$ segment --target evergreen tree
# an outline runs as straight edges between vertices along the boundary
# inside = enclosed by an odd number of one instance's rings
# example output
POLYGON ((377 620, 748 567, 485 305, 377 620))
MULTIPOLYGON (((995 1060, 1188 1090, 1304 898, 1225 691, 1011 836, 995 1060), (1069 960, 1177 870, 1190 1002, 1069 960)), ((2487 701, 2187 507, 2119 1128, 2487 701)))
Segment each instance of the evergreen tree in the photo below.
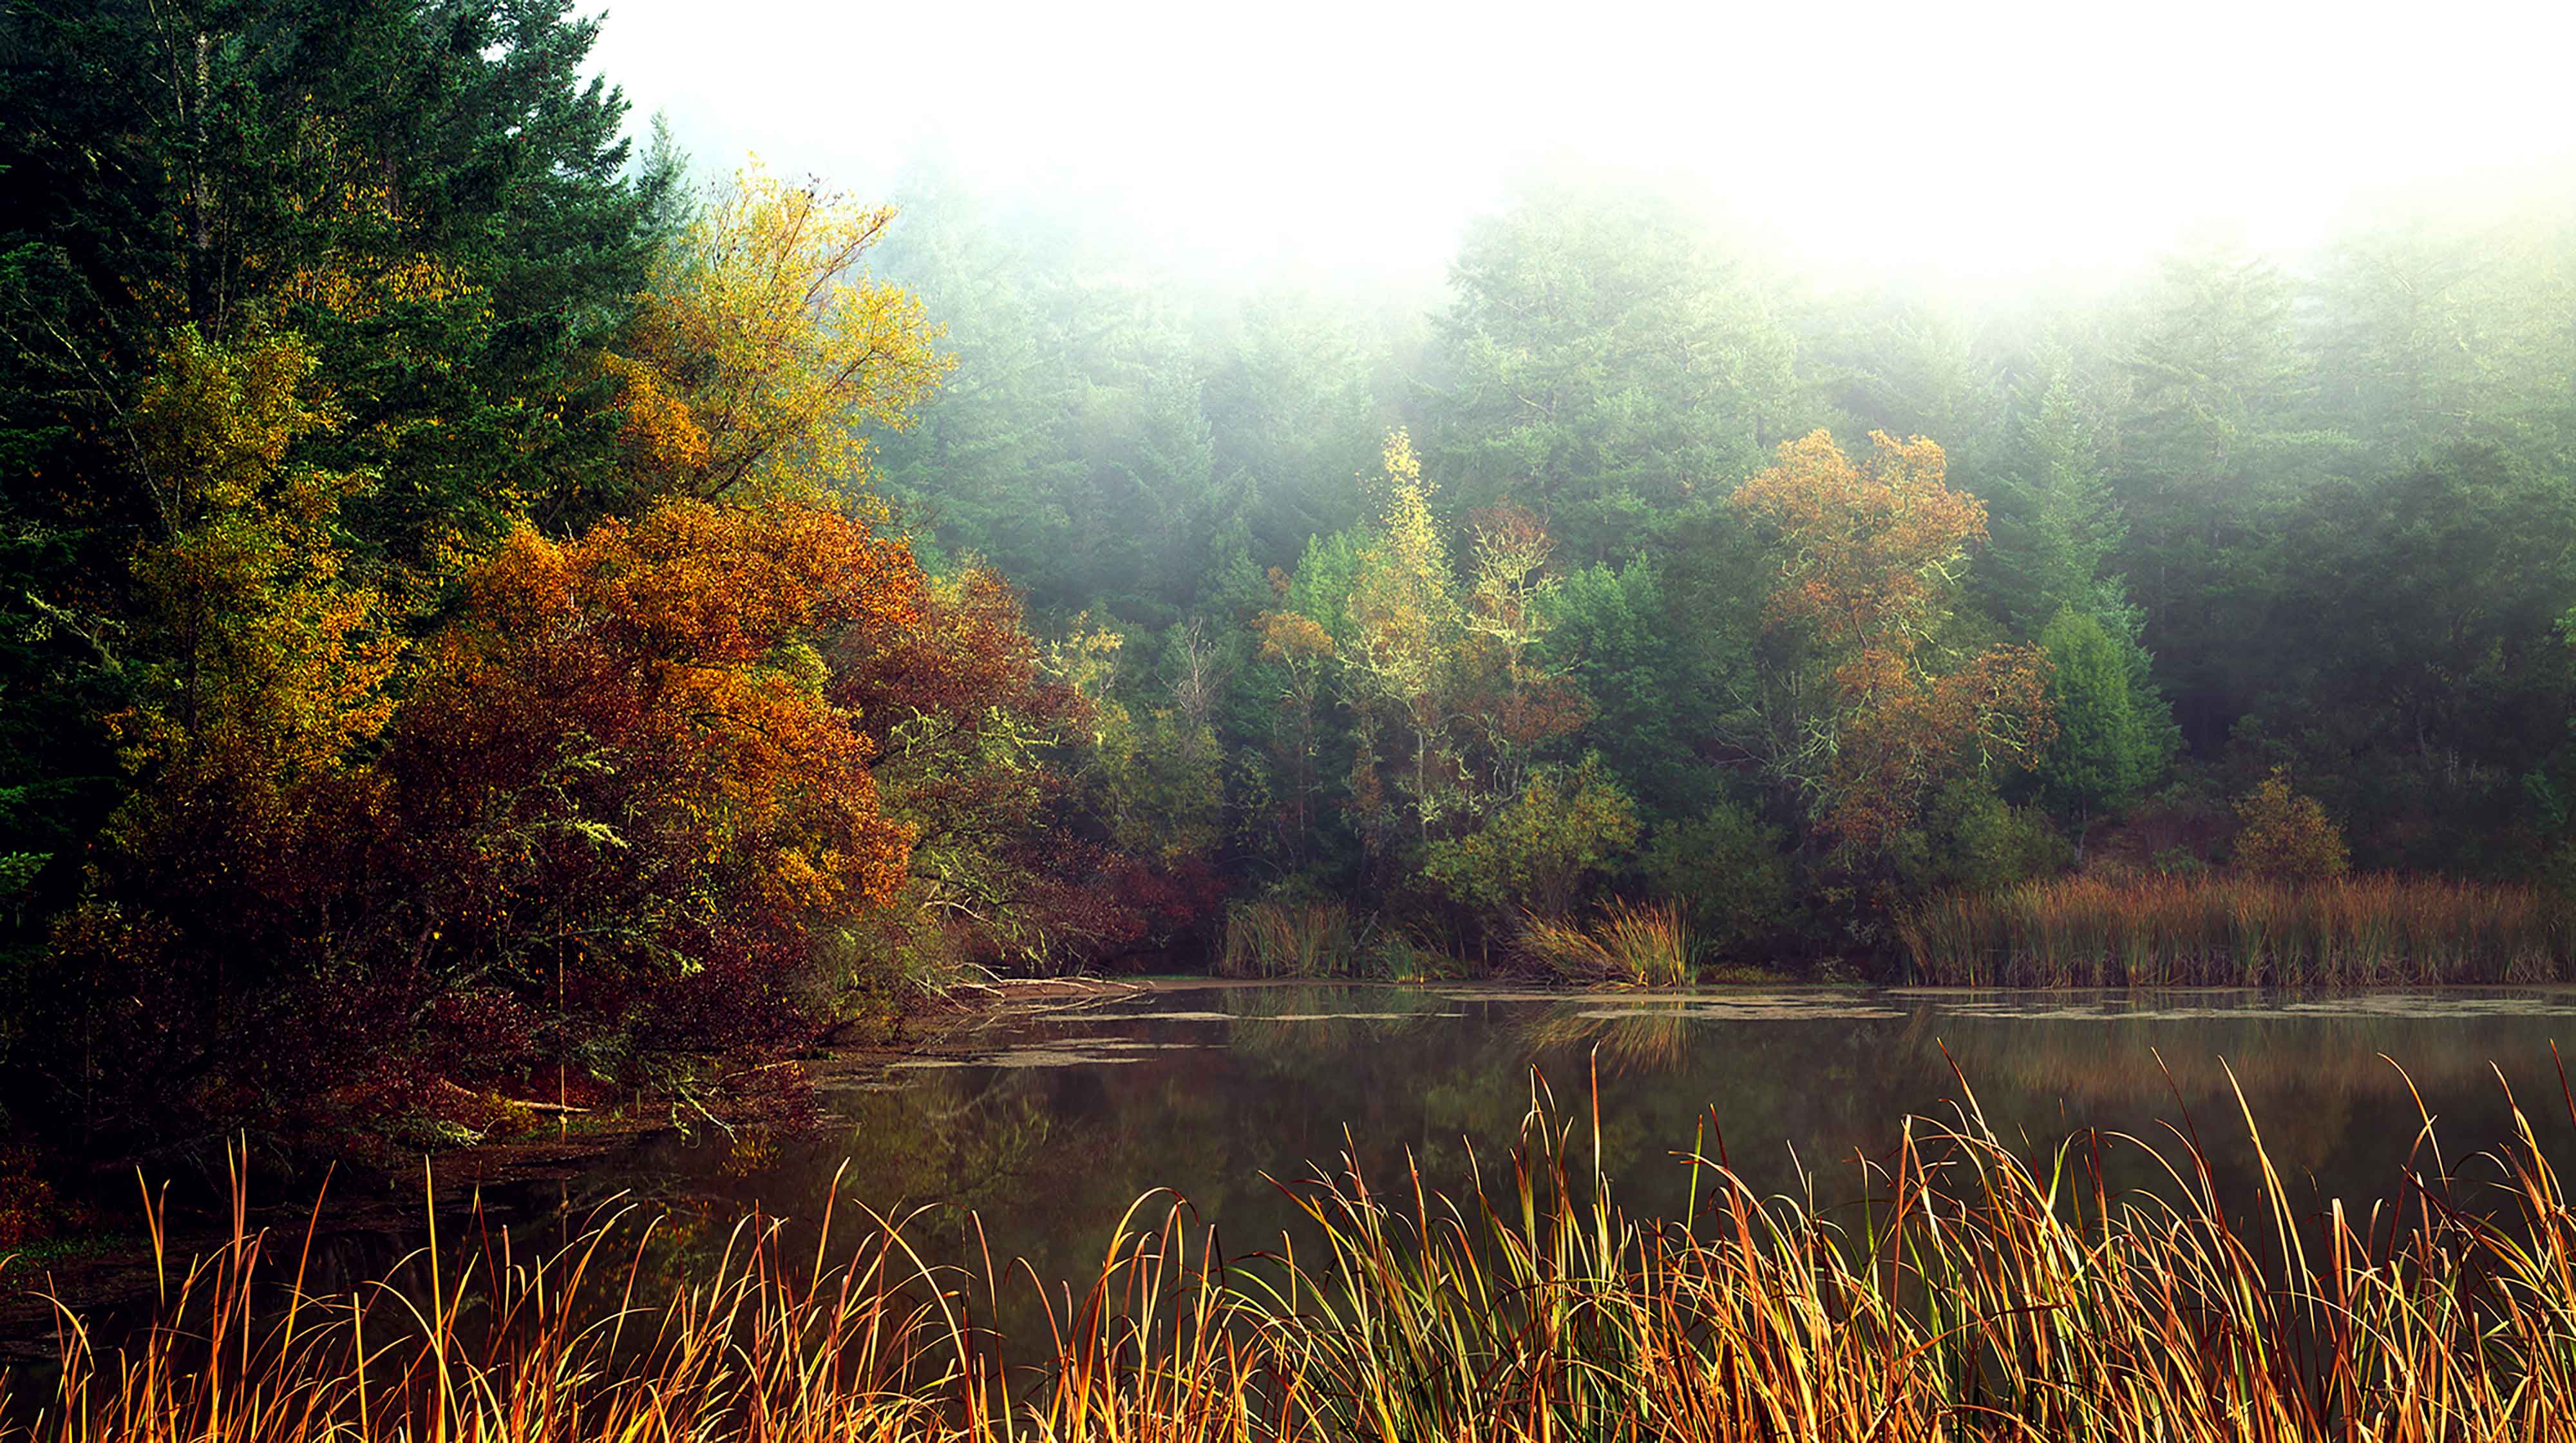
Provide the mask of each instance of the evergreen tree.
POLYGON ((1999 608, 2021 634, 2034 634, 2067 607, 2091 608, 2100 590, 2104 566, 2123 541, 2124 529, 2070 379, 2068 359, 2060 352, 2047 358, 2040 374, 2016 388, 2017 433, 2011 470, 1995 484, 1991 579, 1987 583, 2000 602, 1999 608))
POLYGON ((1527 189, 1508 211, 1473 228, 1452 273, 1453 300, 1437 341, 1446 381, 1430 409, 1434 453, 1460 504, 1472 507, 1512 501, 1540 512, 1579 561, 1627 556, 1667 528, 1675 511, 1703 491, 1718 494, 1761 467, 1765 452, 1793 427, 1792 343, 1738 267, 1677 207, 1637 192, 1544 181, 1527 189))
POLYGON ((2080 859, 2084 837, 2096 819, 2132 804, 2162 761, 2131 697, 2127 671, 2111 638, 2094 618, 2069 606, 2051 621, 2039 638, 2050 661, 2049 702, 2056 734, 2034 768, 2049 808, 2074 828, 2080 859))
POLYGON ((2187 735, 2195 746, 2215 746, 2247 702, 2248 658, 2231 643, 2248 629, 2248 595, 2259 588, 2266 553, 2261 543, 2313 484, 2331 454, 2333 438, 2312 427, 2309 366, 2292 328, 2292 288, 2272 264, 2224 247, 2167 259, 2126 362, 2134 390, 2121 427, 2116 490, 2129 528, 2121 559, 2145 615, 2146 643, 2165 664, 2187 735))

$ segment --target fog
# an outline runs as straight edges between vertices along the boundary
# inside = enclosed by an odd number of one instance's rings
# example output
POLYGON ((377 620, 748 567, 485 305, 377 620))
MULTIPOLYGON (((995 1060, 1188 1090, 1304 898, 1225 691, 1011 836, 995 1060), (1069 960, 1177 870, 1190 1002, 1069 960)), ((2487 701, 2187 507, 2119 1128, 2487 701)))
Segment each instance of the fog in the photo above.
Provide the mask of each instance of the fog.
POLYGON ((1821 279, 1896 272, 1990 284, 2125 269, 2190 235, 2224 232, 2272 253, 2293 252, 2395 194, 2456 208, 2570 153, 2565 58, 2576 39, 2576 6, 2504 3, 2387 7, 2222 3, 2090 8, 2059 4, 1719 6, 1402 4, 1018 6, 623 0, 611 6, 593 66, 628 89, 638 122, 659 110, 703 166, 756 152, 774 166, 881 193, 925 155, 985 188, 1042 196, 1196 267, 1289 265, 1410 277, 1438 273, 1466 217, 1493 206, 1513 175, 1535 164, 1619 167, 1722 210, 1821 279))

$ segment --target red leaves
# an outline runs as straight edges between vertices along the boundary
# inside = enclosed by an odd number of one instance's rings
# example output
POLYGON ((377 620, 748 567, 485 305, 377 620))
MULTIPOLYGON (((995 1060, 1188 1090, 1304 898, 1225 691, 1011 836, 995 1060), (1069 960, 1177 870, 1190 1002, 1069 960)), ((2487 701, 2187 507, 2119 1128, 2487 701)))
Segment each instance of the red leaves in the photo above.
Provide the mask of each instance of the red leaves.
POLYGON ((857 712, 858 725, 881 740, 892 727, 924 715, 964 725, 995 706, 1034 722, 1050 722, 1078 714, 1086 705, 1072 688, 1040 675, 1036 642, 1026 628, 1020 597, 998 573, 980 567, 927 585, 909 612, 882 611, 840 634, 831 651, 833 701, 857 712))

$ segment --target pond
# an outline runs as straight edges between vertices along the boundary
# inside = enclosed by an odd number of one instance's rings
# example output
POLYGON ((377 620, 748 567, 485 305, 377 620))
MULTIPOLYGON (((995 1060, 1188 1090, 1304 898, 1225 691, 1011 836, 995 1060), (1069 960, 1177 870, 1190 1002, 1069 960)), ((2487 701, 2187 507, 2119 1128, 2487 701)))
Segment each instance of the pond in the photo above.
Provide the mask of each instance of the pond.
MULTIPOLYGON (((1032 1286, 1087 1285, 1129 1209, 1148 1228, 1176 1209, 1228 1258, 1276 1248, 1284 1229, 1306 1237, 1291 1189, 1352 1165, 1380 1192, 1423 1182, 1459 1196, 1477 1171, 1507 1193, 1512 1149, 1537 1100, 1570 1129, 1575 1164, 1599 1163, 1631 1217, 1678 1218, 1690 1203, 1689 1152, 1722 1157, 1752 1188, 1846 1211, 1885 1186, 1863 1169, 1893 1156, 1911 1116, 1957 1121, 1969 1099, 1994 1132, 2036 1158, 2067 1144, 2078 1173, 2098 1165, 2109 1189, 2179 1190, 2142 1143, 2179 1162, 2192 1138, 2230 1215, 2268 1235, 2248 1114, 2295 1210, 2318 1211, 2339 1198, 2354 1219, 2407 1194, 2409 1170, 2469 1209, 2501 1204, 2488 1151, 2511 1138, 2518 1101, 2553 1167, 2576 1177, 2576 1125, 2552 1048, 2576 1035, 2576 986, 2306 994, 2245 989, 2114 992, 1800 988, 1573 994, 1488 986, 1163 983, 1001 1008, 946 1029, 915 1056, 825 1065, 811 1117, 793 1127, 657 1135, 604 1153, 577 1153, 552 1177, 471 1183, 461 1159, 441 1168, 450 1242, 498 1227, 539 1251, 577 1238, 587 1223, 628 1205, 643 1274, 665 1282, 709 1275, 747 1215, 794 1219, 801 1233, 829 1202, 851 1245, 868 1211, 905 1218, 904 1236, 928 1263, 1006 1270, 995 1322, 1017 1352, 1046 1334, 1032 1286)), ((384 1198, 328 1208, 311 1266, 325 1293, 384 1275, 424 1240, 416 1204, 384 1198)), ((24 1366, 52 1357, 51 1313, 28 1305, 0 1317, 0 1356, 24 1366)), ((145 1273, 101 1294, 100 1337, 144 1319, 152 1285, 145 1273)), ((393 1275, 399 1287, 428 1286, 416 1256, 393 1275)), ((294 1234, 304 1213, 281 1204, 271 1225, 294 1234)))
MULTIPOLYGON (((889 1213, 928 1208, 908 1229, 922 1251, 947 1261, 1024 1259, 1038 1278, 1088 1280, 1128 1207, 1152 1188, 1171 1190, 1139 1215, 1156 1220, 1177 1200, 1229 1256, 1271 1247, 1298 1216, 1282 1186, 1353 1160, 1376 1187, 1399 1184, 1410 1162, 1433 1187, 1457 1189, 1474 1163, 1494 1178, 1540 1090, 1552 1095, 1588 1163, 1596 1090, 1602 1164, 1632 1215, 1678 1216, 1688 1197, 1683 1155, 1700 1138, 1757 1188, 1841 1206, 1867 1193, 1859 1158, 1887 1159, 1909 1114, 1956 1118, 1964 1081, 1997 1133, 2043 1151, 2088 1128, 2128 1134, 2180 1154, 2177 1128, 2196 1137, 2231 1210, 2258 1204, 2247 1111, 2295 1205, 2354 1209, 2401 1196, 2408 1166, 2474 1197, 2496 1173, 2474 1157, 2510 1137, 2512 1088, 2555 1166, 2576 1158, 2576 1134, 2551 1047, 2576 1035, 2576 989, 2542 988, 2311 995, 2240 990, 2122 993, 1812 990, 1573 995, 1481 987, 1165 986, 1008 1011, 868 1079, 828 1085, 813 1126, 755 1136, 656 1139, 600 1162, 559 1198, 573 1215, 620 1188, 676 1208, 677 1236, 711 1249, 746 1211, 813 1218, 829 1191, 889 1213), (2429 1113, 2438 1145, 2418 1139, 2429 1113)), ((2138 1148, 2101 1149, 2110 1187, 2172 1186, 2138 1148)))

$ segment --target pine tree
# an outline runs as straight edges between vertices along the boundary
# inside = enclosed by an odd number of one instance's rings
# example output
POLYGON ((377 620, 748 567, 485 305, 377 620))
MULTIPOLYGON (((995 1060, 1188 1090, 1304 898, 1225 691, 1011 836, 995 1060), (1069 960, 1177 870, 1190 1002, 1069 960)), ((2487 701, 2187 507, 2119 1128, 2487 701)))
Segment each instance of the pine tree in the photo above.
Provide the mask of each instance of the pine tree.
POLYGON ((2120 547, 2125 531, 2070 378, 2068 359, 2059 351, 2045 360, 2039 375, 2016 389, 2017 439, 2011 473, 1996 486, 1991 588, 2018 632, 2032 635, 2068 606, 2091 609, 2106 561, 2120 547))
POLYGON ((2126 668, 2110 636, 2093 617, 2070 607, 2061 611, 2040 636, 2050 662, 2049 698, 2056 734, 2035 769, 2050 809, 2074 827, 2080 860, 2085 835, 2096 818, 2133 803, 2157 763, 2152 738, 2133 703, 2126 668))

